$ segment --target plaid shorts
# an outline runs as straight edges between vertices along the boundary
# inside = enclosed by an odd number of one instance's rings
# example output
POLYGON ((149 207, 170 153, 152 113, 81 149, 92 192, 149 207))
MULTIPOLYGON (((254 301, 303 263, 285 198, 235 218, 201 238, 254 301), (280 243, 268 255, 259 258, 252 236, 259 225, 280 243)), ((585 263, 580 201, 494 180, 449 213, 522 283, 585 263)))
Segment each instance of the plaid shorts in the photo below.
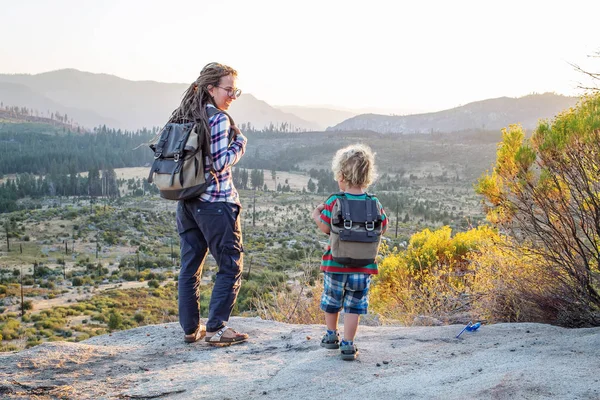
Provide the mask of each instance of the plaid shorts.
POLYGON ((371 275, 362 273, 345 274, 324 272, 324 288, 320 305, 321 310, 330 313, 338 313, 343 308, 345 313, 360 314, 366 314, 368 309, 368 292, 371 280, 371 275))

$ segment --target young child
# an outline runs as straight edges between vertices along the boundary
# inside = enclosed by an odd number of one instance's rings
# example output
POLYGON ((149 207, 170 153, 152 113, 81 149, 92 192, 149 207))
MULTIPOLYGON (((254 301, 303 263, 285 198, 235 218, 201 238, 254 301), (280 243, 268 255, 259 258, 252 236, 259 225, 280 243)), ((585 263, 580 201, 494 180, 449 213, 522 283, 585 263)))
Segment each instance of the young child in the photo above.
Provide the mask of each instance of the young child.
MULTIPOLYGON (((333 260, 331 235, 329 243, 322 258, 321 269, 324 273, 324 289, 321 300, 321 308, 325 313, 325 318, 327 330, 321 341, 321 346, 330 349, 340 349, 342 360, 354 360, 358 356, 358 351, 354 341, 358 326, 360 314, 367 314, 368 304, 368 292, 372 274, 377 274, 377 266, 375 262, 363 266, 341 264, 333 260), (337 329, 339 313, 344 308, 344 328, 343 337, 340 343, 337 329)), ((354 144, 337 151, 332 162, 332 170, 344 197, 350 201, 367 199, 366 188, 371 184, 375 177, 374 154, 368 146, 360 144, 354 144)), ((331 196, 326 202, 316 207, 312 214, 313 219, 322 232, 329 234, 332 228, 332 211, 337 200, 341 195, 337 194, 331 196)), ((381 205, 377 199, 372 197, 376 202, 381 218, 380 223, 381 233, 385 232, 387 224, 387 218, 381 205)))

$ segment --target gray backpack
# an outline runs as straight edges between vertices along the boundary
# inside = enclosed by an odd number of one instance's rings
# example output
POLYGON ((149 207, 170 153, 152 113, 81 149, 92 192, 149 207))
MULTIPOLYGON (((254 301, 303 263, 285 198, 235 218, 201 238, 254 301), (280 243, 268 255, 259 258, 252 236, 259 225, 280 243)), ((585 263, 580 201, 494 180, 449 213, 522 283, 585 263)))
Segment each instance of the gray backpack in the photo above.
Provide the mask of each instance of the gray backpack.
MULTIPOLYGON (((204 193, 213 180, 206 180, 204 169, 205 160, 209 159, 212 167, 212 158, 210 148, 205 148, 204 143, 210 143, 210 132, 206 132, 203 124, 190 121, 182 123, 168 123, 161 131, 156 142, 149 145, 154 152, 154 159, 147 182, 156 184, 162 198, 172 200, 184 200, 197 197, 204 193), (205 139, 207 134, 209 140, 205 139)), ((224 113, 229 119, 233 126, 234 122, 228 114, 216 108, 211 107, 207 110, 209 118, 218 113, 224 113)), ((229 141, 233 138, 230 130, 229 141)), ((215 173, 211 168, 211 176, 215 173)))
POLYGON ((348 198, 345 193, 339 193, 332 196, 338 196, 333 206, 331 217, 330 243, 333 261, 343 265, 361 267, 374 263, 376 258, 381 240, 382 228, 382 217, 375 198, 367 193, 365 199, 357 200, 348 198))

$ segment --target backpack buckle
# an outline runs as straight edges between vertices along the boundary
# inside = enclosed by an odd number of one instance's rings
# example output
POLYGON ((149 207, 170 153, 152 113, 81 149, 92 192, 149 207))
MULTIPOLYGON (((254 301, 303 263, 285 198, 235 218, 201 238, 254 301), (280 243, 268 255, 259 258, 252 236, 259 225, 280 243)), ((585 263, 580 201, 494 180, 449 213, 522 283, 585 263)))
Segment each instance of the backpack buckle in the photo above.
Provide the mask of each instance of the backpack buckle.
POLYGON ((351 229, 352 227, 352 220, 346 220, 345 218, 344 223, 344 228, 347 229, 351 229))
POLYGON ((174 156, 174 161, 177 162, 178 162, 180 158, 180 154, 179 153, 175 153, 174 156))
POLYGON ((375 225, 374 221, 369 221, 365 222, 365 229, 368 231, 373 231, 375 227, 375 225))
POLYGON ((162 154, 162 152, 158 152, 160 153, 156 153, 154 157, 154 159, 158 159, 161 158, 162 154))

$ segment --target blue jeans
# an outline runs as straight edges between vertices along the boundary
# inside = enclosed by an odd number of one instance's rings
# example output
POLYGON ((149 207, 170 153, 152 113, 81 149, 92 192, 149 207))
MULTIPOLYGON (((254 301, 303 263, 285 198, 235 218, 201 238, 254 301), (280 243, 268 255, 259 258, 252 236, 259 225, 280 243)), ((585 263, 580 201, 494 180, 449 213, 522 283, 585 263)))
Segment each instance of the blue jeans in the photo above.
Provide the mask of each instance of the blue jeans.
POLYGON ((181 264, 178 283, 179 320, 185 334, 193 334, 198 327, 200 318, 198 287, 205 259, 209 250, 216 261, 218 269, 209 305, 208 321, 205 328, 210 332, 219 331, 230 316, 240 288, 243 265, 243 251, 242 236, 239 216, 240 206, 231 203, 219 202, 203 202, 195 198, 179 202, 177 209, 177 227, 180 238, 181 264))

